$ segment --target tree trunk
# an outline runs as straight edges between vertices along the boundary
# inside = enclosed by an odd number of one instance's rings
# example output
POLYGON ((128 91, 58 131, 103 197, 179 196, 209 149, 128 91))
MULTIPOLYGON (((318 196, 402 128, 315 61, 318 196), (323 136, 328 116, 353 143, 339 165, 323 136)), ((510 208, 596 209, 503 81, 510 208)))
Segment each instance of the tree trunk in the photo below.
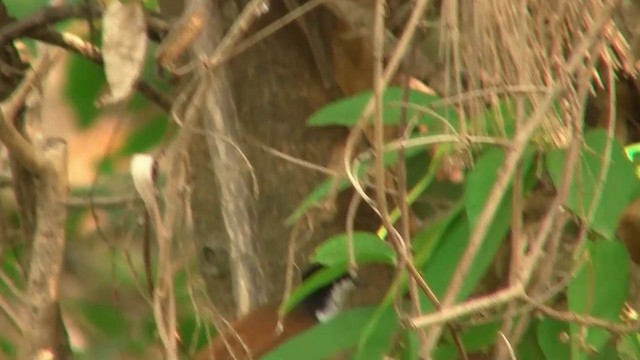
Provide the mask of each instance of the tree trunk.
MULTIPOLYGON (((330 93, 324 85, 317 70, 310 50, 300 29, 294 23, 270 36, 222 66, 225 73, 217 71, 215 77, 222 76, 228 81, 229 93, 214 90, 218 101, 231 103, 229 116, 237 116, 237 123, 228 125, 237 129, 231 137, 248 159, 256 176, 259 192, 256 198, 250 196, 232 200, 251 202, 247 204, 232 204, 236 208, 240 207, 253 212, 244 218, 235 218, 235 223, 229 221, 235 214, 225 214, 231 204, 225 203, 223 191, 228 175, 220 173, 219 158, 211 158, 211 141, 202 136, 195 136, 189 151, 192 174, 192 191, 191 204, 194 226, 193 240, 199 249, 202 270, 211 298, 223 315, 232 315, 239 299, 230 296, 238 274, 234 274, 234 261, 258 262, 249 268, 256 272, 248 275, 267 279, 259 284, 266 297, 260 302, 278 300, 282 294, 289 241, 291 230, 283 223, 301 201, 323 178, 322 174, 277 157, 264 149, 263 145, 315 164, 326 165, 334 151, 345 138, 346 130, 342 128, 307 128, 304 123, 311 113, 331 100, 330 93), (248 227, 251 244, 260 256, 248 259, 232 259, 231 252, 234 230, 228 226, 248 227)), ((343 220, 333 221, 303 232, 306 247, 296 253, 298 261, 304 261, 312 247, 308 246, 344 228, 343 220)), ((286 9, 278 2, 272 2, 269 10, 253 28, 258 28, 281 17, 286 9)), ((251 178, 244 177, 233 185, 244 194, 253 194, 251 178)), ((201 38, 213 48, 217 45, 216 30, 204 29, 208 37, 201 38)), ((228 2, 223 9, 213 9, 213 13, 229 15, 225 20, 229 25, 238 14, 230 15, 228 2)), ((247 165, 240 161, 236 166, 245 169, 247 165)), ((248 1, 236 4, 240 10, 248 1)), ((205 26, 215 27, 221 24, 209 23, 205 26)), ((202 121, 213 121, 205 116, 202 121)))

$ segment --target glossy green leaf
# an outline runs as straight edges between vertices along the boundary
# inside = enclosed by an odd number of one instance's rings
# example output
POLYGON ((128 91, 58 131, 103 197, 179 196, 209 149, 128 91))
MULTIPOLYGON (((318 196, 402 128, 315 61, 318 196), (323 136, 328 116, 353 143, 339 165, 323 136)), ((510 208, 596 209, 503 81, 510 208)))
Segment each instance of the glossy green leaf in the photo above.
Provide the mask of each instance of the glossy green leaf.
POLYGON ((363 328, 375 312, 375 308, 367 307, 345 311, 326 323, 321 324, 291 339, 268 354, 261 358, 264 360, 300 359, 311 360, 324 360, 339 352, 351 349, 356 346, 363 328))
POLYGON ((462 201, 458 201, 451 210, 444 215, 432 221, 421 229, 412 239, 412 244, 414 251, 414 262, 417 268, 421 268, 431 257, 434 251, 438 246, 445 233, 449 227, 461 214, 463 207, 462 201))
POLYGON ((539 323, 537 329, 537 335, 540 346, 547 360, 571 359, 571 353, 569 341, 569 326, 567 323, 548 318, 544 318, 539 323))
POLYGON ((99 113, 99 109, 95 106, 95 102, 106 85, 106 81, 104 73, 100 67, 86 59, 76 55, 71 55, 69 59, 65 93, 76 113, 79 126, 84 127, 91 125, 99 113))
POLYGON ((388 354, 393 344, 392 341, 399 325, 397 319, 395 310, 391 303, 387 305, 378 307, 371 319, 364 328, 360 339, 358 345, 356 353, 351 359, 358 360, 381 359, 388 354))
MULTIPOLYGON (((379 263, 392 265, 396 265, 396 258, 395 253, 391 246, 383 240, 373 234, 365 232, 354 232, 352 241, 354 250, 355 259, 358 264, 373 263, 379 263)), ((349 257, 347 243, 347 234, 339 234, 328 239, 316 249, 311 259, 313 261, 330 267, 333 266, 348 263, 349 257)))
MULTIPOLYGON (((591 228, 607 239, 614 239, 618 222, 623 210, 636 196, 640 187, 640 181, 636 178, 633 165, 627 157, 621 145, 614 140, 611 146, 611 159, 602 159, 607 143, 607 135, 604 130, 598 129, 585 134, 585 145, 581 153, 581 160, 574 176, 567 202, 568 208, 576 214, 585 219, 591 228), (604 160, 608 160, 608 168, 607 175, 601 188, 601 194, 599 198, 593 218, 586 219, 597 189, 604 160)), ((548 169, 555 186, 559 186, 566 162, 566 150, 557 150, 549 153, 546 159, 548 169)))
MULTIPOLYGON (((570 311, 583 315, 589 315, 611 321, 619 321, 619 313, 627 297, 629 278, 629 255, 624 245, 617 241, 598 241, 587 243, 588 257, 577 274, 570 283, 568 289, 568 302, 570 311)), ((597 350, 601 349, 610 337, 609 333, 605 330, 598 328, 587 328, 585 341, 597 350)), ((577 324, 571 324, 570 328, 573 339, 577 339, 585 334, 577 324)), ((574 352, 578 352, 578 341, 575 341, 574 352)))
MULTIPOLYGON (((456 218, 446 230, 433 254, 423 268, 423 275, 433 292, 439 297, 443 296, 450 282, 451 277, 466 246, 469 236, 469 224, 465 215, 456 218)), ((433 306, 421 293, 421 304, 423 312, 429 312, 434 310, 433 306)))
MULTIPOLYGON (((366 91, 334 102, 323 107, 312 115, 308 120, 308 125, 313 126, 326 126, 335 125, 352 126, 356 124, 362 114, 365 107, 372 95, 372 91, 366 91)), ((425 113, 423 110, 419 110, 414 107, 428 107, 440 99, 435 96, 416 91, 409 91, 408 103, 414 105, 407 108, 407 119, 412 119, 417 116, 420 122, 439 127, 452 126, 457 118, 455 110, 450 107, 438 107, 431 110, 439 116, 425 113), (451 123, 448 125, 442 123, 444 122, 451 123)), ((383 121, 387 124, 395 124, 399 123, 401 115, 401 106, 403 98, 403 89, 398 87, 392 87, 386 89, 383 95, 383 121)))
MULTIPOLYGON (((430 259, 423 268, 425 278, 436 295, 440 297, 444 294, 448 286, 468 243, 472 227, 469 218, 478 216, 478 211, 482 211, 484 204, 481 199, 486 199, 488 190, 493 184, 491 179, 495 178, 495 173, 502 163, 489 161, 496 158, 496 150, 485 153, 478 161, 465 183, 465 199, 467 216, 461 216, 456 218, 447 229, 430 259), (479 194, 467 194, 471 192, 483 192, 479 194)), ((468 297, 489 267, 500 245, 504 240, 510 225, 511 211, 511 191, 509 190, 503 199, 488 230, 482 245, 478 251, 465 279, 457 300, 461 301, 468 297)), ((525 192, 533 186, 534 173, 532 164, 533 152, 527 152, 527 156, 523 161, 524 184, 525 192)), ((433 311, 433 306, 425 300, 422 303, 425 311, 433 311)))

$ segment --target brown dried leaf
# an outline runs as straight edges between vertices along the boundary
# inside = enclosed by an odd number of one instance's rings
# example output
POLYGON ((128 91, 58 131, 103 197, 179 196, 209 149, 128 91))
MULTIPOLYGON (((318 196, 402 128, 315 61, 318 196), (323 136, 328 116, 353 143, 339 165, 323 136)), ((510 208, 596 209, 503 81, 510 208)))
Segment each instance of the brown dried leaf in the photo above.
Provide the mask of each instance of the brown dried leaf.
POLYGON ((102 105, 121 101, 130 95, 141 73, 147 48, 146 24, 142 5, 139 1, 134 1, 124 4, 116 0, 109 3, 103 17, 103 54, 106 77, 110 88, 110 94, 102 97, 99 102, 102 105))

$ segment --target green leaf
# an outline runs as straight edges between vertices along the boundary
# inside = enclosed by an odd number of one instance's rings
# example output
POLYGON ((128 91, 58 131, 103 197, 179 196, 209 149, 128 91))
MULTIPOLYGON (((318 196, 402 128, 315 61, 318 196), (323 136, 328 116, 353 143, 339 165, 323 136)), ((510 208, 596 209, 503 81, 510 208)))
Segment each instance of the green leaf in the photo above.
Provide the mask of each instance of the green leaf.
POLYGON ((311 360, 321 360, 330 358, 331 355, 353 348, 357 343, 363 328, 375 312, 375 308, 368 307, 345 311, 326 323, 321 324, 291 339, 268 354, 261 358, 264 360, 300 359, 311 360))
POLYGON ((78 360, 109 360, 121 358, 124 351, 126 351, 126 344, 123 344, 121 339, 104 338, 96 343, 90 345, 86 350, 79 354, 74 354, 78 360))
POLYGON ((420 230, 412 239, 413 244, 412 245, 415 250, 414 261, 416 267, 421 268, 431 257, 434 251, 438 246, 444 235, 447 230, 456 219, 458 219, 461 214, 463 202, 462 201, 458 201, 451 210, 444 215, 434 220, 420 230))
MULTIPOLYGON (((497 335, 502 323, 496 322, 469 327, 459 334, 466 351, 469 352, 479 352, 488 350, 495 344, 497 335)), ((434 353, 433 358, 437 360, 445 360, 457 358, 458 351, 455 345, 449 339, 448 343, 438 346, 434 353)))
MULTIPOLYGON (((0 271, 2 271, 8 279, 12 281, 14 285, 20 289, 24 289, 26 284, 25 277, 21 269, 20 264, 18 257, 22 255, 16 253, 16 249, 12 251, 5 251, 0 258, 0 271)), ((13 291, 9 289, 8 285, 4 281, 0 281, 0 294, 4 294, 6 295, 13 294, 13 291)))
MULTIPOLYGON (((495 174, 501 165, 501 162, 496 162, 496 150, 486 151, 478 161, 465 183, 466 216, 459 216, 449 225, 433 254, 423 268, 425 279, 430 285, 435 294, 439 297, 443 295, 447 288, 462 256, 468 244, 472 226, 470 218, 476 218, 485 206, 481 199, 486 199, 488 190, 493 184, 495 174)), ((488 230, 484 240, 465 279, 457 300, 461 301, 469 296, 490 265, 500 245, 504 240, 510 225, 511 211, 511 189, 504 197, 488 230)), ((534 173, 532 164, 533 152, 527 152, 523 160, 524 186, 525 192, 533 186, 534 173)), ((432 311, 434 306, 423 298, 422 304, 425 311, 432 311)))
POLYGON ((95 303, 87 301, 84 301, 79 304, 81 311, 90 324, 94 326, 105 334, 113 338, 125 336, 127 332, 127 322, 122 311, 110 304, 100 303, 95 303))
POLYGON ((17 354, 16 347, 14 343, 9 339, 2 336, 0 336, 0 352, 9 358, 14 358, 17 354))
MULTIPOLYGON (((607 143, 607 133, 603 130, 599 129, 587 133, 585 137, 585 147, 581 152, 581 160, 574 176, 567 203, 568 208, 580 217, 585 218, 591 229, 597 232, 607 239, 614 239, 618 221, 625 207, 631 202, 639 189, 640 183, 636 177, 632 163, 628 159, 621 145, 613 139, 611 146, 611 159, 602 159, 607 143), (604 161, 608 161, 608 171, 601 188, 601 193, 593 218, 587 219, 588 212, 592 204, 598 184, 602 167, 604 161)), ((561 178, 566 165, 566 150, 557 150, 549 153, 546 159, 549 172, 556 187, 560 185, 561 178)))
MULTIPOLYGON (((598 241, 587 243, 588 258, 568 287, 568 302, 570 311, 583 315, 589 315, 611 321, 619 321, 619 314, 627 296, 629 280, 629 255, 624 245, 617 241, 598 241)), ((597 350, 601 350, 610 336, 608 331, 598 328, 587 328, 585 341, 597 350)), ((574 343, 578 344, 577 339, 585 334, 583 329, 576 324, 571 324, 570 329, 574 343)))
MULTIPOLYGON (((396 265, 396 258, 395 253, 390 245, 375 235, 367 232, 355 232, 352 239, 354 251, 355 259, 358 264, 373 263, 380 263, 392 265, 396 265)), ((348 263, 349 259, 347 244, 347 234, 339 234, 328 239, 316 249, 314 254, 311 260, 329 267, 348 263)))
POLYGON ((517 360, 539 360, 545 358, 542 348, 540 346, 536 332, 539 325, 537 320, 533 319, 530 324, 528 329, 522 338, 516 350, 517 352, 517 360))
POLYGON ((515 133, 516 101, 514 98, 507 98, 500 101, 496 104, 487 108, 480 117, 479 121, 475 121, 471 123, 479 123, 484 125, 488 129, 487 134, 497 135, 509 138, 513 137, 515 133))
POLYGON ((565 337, 568 338, 569 330, 569 326, 567 323, 548 318, 544 318, 540 322, 537 329, 537 335, 540 346, 548 360, 571 359, 571 354, 569 340, 563 341, 565 337))
POLYGON ((294 308, 301 301, 318 289, 330 283, 341 276, 344 275, 347 270, 347 264, 345 263, 330 267, 326 267, 319 270, 312 275, 297 288, 292 293, 281 309, 287 312, 294 308))
POLYGON ((390 303, 379 307, 365 327, 362 333, 355 356, 351 358, 357 360, 382 359, 389 352, 392 346, 392 342, 395 333, 398 327, 398 323, 394 307, 390 303))
POLYGON ((634 333, 630 334, 627 334, 623 336, 619 346, 619 350, 622 356, 619 358, 624 359, 640 359, 640 339, 638 339, 638 333, 634 333))
POLYGON ((49 1, 43 0, 32 0, 28 1, 20 0, 8 0, 4 2, 6 6, 8 12, 12 17, 19 18, 23 18, 29 16, 33 14, 47 5, 49 1))
POLYGON ((595 360, 620 360, 621 358, 616 347, 616 346, 615 342, 607 342, 603 348, 593 357, 591 357, 595 360))
POLYGON ((328 196, 332 190, 332 186, 336 186, 335 191, 338 192, 343 190, 350 186, 350 182, 345 178, 336 179, 332 177, 326 180, 319 185, 308 195, 304 198, 302 202, 285 221, 285 225, 291 226, 297 221, 313 206, 328 196))
MULTIPOLYGON (((320 184, 309 194, 285 221, 285 225, 290 226, 300 219, 309 209, 323 200, 332 194, 332 186, 335 186, 335 194, 349 187, 351 184, 346 177, 335 178, 331 177, 320 184)), ((398 151, 389 151, 384 153, 383 159, 385 167, 393 165, 398 161, 398 151)), ((425 152, 425 150, 417 147, 413 147, 405 150, 404 155, 405 159, 410 159, 420 154, 425 152)), ((370 167, 372 163, 371 158, 361 162, 361 166, 355 172, 355 177, 361 177, 370 167)))
MULTIPOLYGON (((433 254, 423 268, 424 278, 428 283, 435 294, 439 297, 443 296, 450 281, 452 275, 466 246, 469 236, 469 225, 466 217, 463 213, 462 216, 457 217, 446 230, 433 254)), ((434 310, 433 306, 421 293, 421 305, 424 312, 429 312, 434 310)))
POLYGON ((144 152, 159 144, 165 135, 168 124, 168 119, 166 115, 160 115, 136 129, 129 134, 125 143, 118 151, 118 155, 131 155, 135 153, 144 152))
MULTIPOLYGON (((497 180, 500 171, 505 160, 505 151, 499 148, 490 148, 484 152, 476 162, 475 167, 467 177, 465 191, 465 204, 468 217, 471 224, 475 224, 484 210, 487 201, 490 193, 497 180)), ((524 153, 521 169, 523 173, 528 172, 533 163, 533 152, 530 150, 524 153)), ((500 207, 509 206, 512 200, 508 193, 503 198, 500 207)))
POLYGON ((195 348, 197 349, 203 347, 206 343, 208 339, 207 334, 204 327, 206 325, 201 322, 199 323, 197 318, 192 315, 188 315, 190 316, 185 316, 179 319, 178 324, 179 331, 181 342, 187 348, 195 348))
POLYGON ((106 87, 106 81, 104 73, 100 67, 86 59, 77 55, 71 55, 69 60, 65 93, 74 109, 78 118, 78 123, 80 127, 87 127, 93 123, 99 113, 99 109, 96 108, 95 103, 101 92, 106 87))
POLYGON ((97 164, 96 165, 97 172, 103 175, 111 175, 115 174, 116 170, 115 169, 115 162, 113 157, 111 156, 106 156, 99 160, 97 164))
POLYGON ((420 346, 418 336, 414 330, 408 329, 403 332, 403 341, 401 344, 402 349, 402 353, 401 360, 419 360, 419 351, 420 346))
MULTIPOLYGON (((511 97, 500 100, 497 104, 491 106, 486 109, 479 119, 472 119, 471 124, 483 124, 488 131, 483 132, 493 136, 499 136, 509 138, 513 138, 515 131, 516 118, 518 115, 518 99, 511 97)), ((529 99, 522 99, 523 106, 521 116, 527 118, 533 113, 534 106, 529 99)), ((559 102, 555 102, 551 108, 555 116, 559 116, 563 113, 559 102)))
MULTIPOLYGON (((355 125, 362 114, 365 107, 372 95, 372 91, 366 91, 329 104, 323 107, 312 115, 308 120, 307 124, 311 126, 325 126, 336 125, 351 126, 355 125)), ((419 122, 434 126, 452 126, 457 118, 455 110, 450 107, 442 107, 431 110, 438 115, 426 114, 423 110, 418 110, 413 107, 407 107, 407 119, 412 119, 418 116, 419 122), (445 122, 450 124, 443 124, 445 122)), ((403 89, 398 87, 392 87, 386 89, 383 95, 383 120, 385 124, 398 124, 401 116, 401 106, 403 98, 403 89)), ((421 107, 428 107, 440 99, 435 96, 416 91, 409 91, 408 103, 414 105, 421 107)))

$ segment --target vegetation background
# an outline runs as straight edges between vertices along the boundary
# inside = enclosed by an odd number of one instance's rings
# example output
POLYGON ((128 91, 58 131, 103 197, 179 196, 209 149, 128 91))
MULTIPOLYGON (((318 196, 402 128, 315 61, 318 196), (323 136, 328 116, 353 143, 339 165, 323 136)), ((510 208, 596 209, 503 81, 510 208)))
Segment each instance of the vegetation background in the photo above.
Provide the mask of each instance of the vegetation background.
POLYGON ((640 192, 636 156, 640 134, 640 92, 636 78, 640 6, 636 1, 596 0, 473 0, 370 0, 84 1, 0 0, 0 314, 0 358, 173 359, 192 357, 227 322, 266 302, 282 301, 284 312, 310 291, 346 271, 356 272, 362 283, 345 313, 274 350, 267 359, 324 359, 347 350, 351 358, 456 359, 640 359, 638 267, 640 260, 640 192), (327 268, 298 287, 298 271, 312 260, 327 268))

